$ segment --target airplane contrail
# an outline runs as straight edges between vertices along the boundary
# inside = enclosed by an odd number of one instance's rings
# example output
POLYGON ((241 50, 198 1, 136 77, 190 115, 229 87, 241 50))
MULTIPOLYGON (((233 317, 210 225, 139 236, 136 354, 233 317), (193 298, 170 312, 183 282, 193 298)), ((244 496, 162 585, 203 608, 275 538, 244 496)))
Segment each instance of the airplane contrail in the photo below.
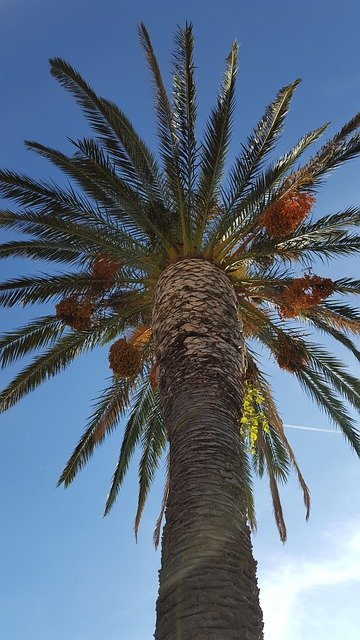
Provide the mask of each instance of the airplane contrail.
POLYGON ((342 433, 338 430, 332 429, 312 427, 311 427, 296 425, 285 424, 284 426, 287 428, 303 430, 309 431, 322 432, 338 434, 342 433))

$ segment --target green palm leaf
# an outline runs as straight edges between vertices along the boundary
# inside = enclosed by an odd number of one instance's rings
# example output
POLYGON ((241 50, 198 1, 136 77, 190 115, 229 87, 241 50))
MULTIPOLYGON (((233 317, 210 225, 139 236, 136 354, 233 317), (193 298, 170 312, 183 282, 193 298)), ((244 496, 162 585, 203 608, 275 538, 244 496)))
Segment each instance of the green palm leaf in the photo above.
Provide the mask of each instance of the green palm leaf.
POLYGON ((227 210, 231 210, 237 201, 243 193, 244 189, 250 185, 254 177, 259 169, 263 164, 267 156, 273 149, 277 139, 282 131, 285 118, 289 110, 290 102, 294 92, 300 81, 299 79, 293 83, 281 89, 272 103, 270 103, 251 136, 247 139, 247 143, 243 148, 242 154, 235 159, 234 166, 230 171, 229 176, 230 190, 226 197, 228 203, 227 210))
MULTIPOLYGON (((311 309, 313 310, 307 312, 305 317, 307 321, 325 334, 329 335, 339 342, 345 347, 350 350, 355 357, 360 363, 360 352, 359 350, 351 339, 341 331, 333 327, 327 320, 326 315, 325 314, 325 318, 321 313, 319 315, 316 309, 311 309)), ((360 334, 360 326, 358 332, 360 334)))
POLYGON ((216 105, 212 112, 207 124, 201 156, 199 183, 199 204, 200 208, 197 215, 197 222, 195 234, 195 247, 200 249, 204 230, 211 208, 218 198, 230 139, 233 112, 234 108, 234 97, 237 68, 238 44, 234 43, 227 59, 227 64, 216 105))
POLYGON ((150 70, 155 92, 156 108, 158 119, 158 129, 160 145, 160 151, 162 158, 167 179, 167 185, 179 215, 179 219, 182 231, 182 241, 187 248, 190 237, 190 231, 187 216, 185 209, 185 201, 182 177, 180 173, 179 154, 179 147, 174 116, 166 90, 163 81, 158 62, 156 57, 147 31, 144 24, 139 25, 139 35, 150 70))
POLYGON ((114 158, 118 167, 123 173, 129 183, 147 194, 150 200, 160 199, 163 191, 158 167, 154 157, 135 131, 130 121, 116 105, 105 99, 98 97, 95 93, 77 72, 65 61, 59 58, 50 59, 51 74, 71 93, 82 108, 91 125, 99 136, 101 141, 114 158))
POLYGON ((89 197, 94 199, 97 203, 106 208, 107 211, 112 212, 129 227, 129 221, 134 224, 137 229, 151 238, 153 233, 163 240, 163 235, 160 228, 146 215, 145 203, 141 200, 135 191, 117 176, 111 165, 93 140, 78 143, 81 149, 85 149, 91 157, 84 160, 75 156, 71 158, 54 149, 47 147, 36 142, 27 141, 28 148, 34 149, 41 155, 50 160, 78 183, 89 197))
POLYGON ((163 495, 160 511, 155 527, 153 535, 153 541, 155 549, 157 549, 160 541, 161 526, 165 511, 169 492, 170 484, 170 458, 168 453, 166 460, 166 478, 164 486, 163 495))
POLYGON ((135 536, 137 540, 140 522, 148 494, 153 480, 163 455, 167 441, 167 434, 163 419, 159 400, 156 397, 153 401, 153 406, 150 414, 148 418, 148 423, 141 439, 142 454, 139 465, 139 489, 137 510, 134 525, 135 536))
POLYGON ((334 356, 328 353, 325 349, 313 344, 308 344, 308 350, 310 357, 310 361, 312 365, 317 371, 321 372, 324 377, 342 396, 346 398, 348 402, 358 410, 360 409, 360 381, 349 373, 342 363, 334 356))
POLYGON ((132 410, 126 425, 118 460, 114 473, 112 482, 106 503, 104 515, 108 514, 112 508, 114 504, 136 446, 140 440, 149 422, 153 416, 154 406, 154 395, 151 390, 148 380, 146 379, 141 383, 132 400, 132 410))
POLYGON ((0 258, 17 257, 23 257, 37 260, 61 263, 65 263, 71 265, 84 266, 88 258, 80 251, 64 243, 60 244, 57 242, 28 240, 26 241, 13 241, 6 243, 0 244, 0 258))
POLYGON ((324 376, 305 366, 302 370, 297 370, 295 374, 303 388, 315 401, 321 410, 325 411, 336 426, 340 428, 345 437, 359 457, 360 455, 360 433, 357 429, 354 421, 349 414, 343 402, 330 390, 328 382, 324 376))
POLYGON ((61 336, 65 328, 61 320, 53 316, 47 316, 37 319, 22 327, 17 330, 6 333, 0 338, 0 364, 3 368, 23 357, 35 350, 53 343, 61 336))
MULTIPOLYGON (((89 273, 84 272, 79 274, 73 273, 62 274, 50 276, 46 274, 38 276, 21 277, 0 284, 0 305, 5 307, 10 307, 21 304, 23 306, 35 304, 40 302, 45 303, 55 298, 57 299, 75 294, 86 294, 94 289, 94 285, 101 284, 102 281, 95 278, 89 273)), ((117 284, 125 286, 129 283, 128 278, 121 278, 120 275, 117 279, 117 284)), ((141 277, 134 282, 141 284, 141 277)))
POLYGON ((193 205, 193 197, 196 184, 197 162, 198 153, 196 139, 196 89, 194 75, 194 69, 193 52, 194 44, 193 29, 191 24, 186 24, 184 29, 178 29, 175 39, 175 49, 173 61, 173 102, 174 124, 178 139, 179 171, 182 177, 187 215, 187 228, 191 231, 191 216, 193 205))
POLYGON ((58 481, 58 485, 62 484, 66 487, 72 482, 79 471, 84 467, 91 457, 96 447, 100 446, 104 440, 107 434, 111 433, 116 427, 120 419, 125 413, 130 397, 131 392, 134 386, 134 382, 120 379, 114 379, 108 388, 107 387, 98 400, 95 411, 91 417, 89 424, 66 465, 58 481))
POLYGON ((20 372, 0 394, 0 412, 5 411, 15 404, 23 397, 31 392, 48 379, 55 376, 68 366, 76 357, 94 346, 91 334, 83 333, 76 333, 62 336, 56 344, 43 354, 35 359, 20 372))

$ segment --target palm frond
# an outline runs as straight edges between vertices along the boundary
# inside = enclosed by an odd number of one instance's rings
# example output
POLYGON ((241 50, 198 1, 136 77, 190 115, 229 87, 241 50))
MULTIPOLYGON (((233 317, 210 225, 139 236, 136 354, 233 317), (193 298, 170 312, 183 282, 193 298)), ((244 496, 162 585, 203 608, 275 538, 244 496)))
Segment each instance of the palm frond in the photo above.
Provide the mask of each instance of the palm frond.
POLYGON ((302 370, 298 369, 295 374, 303 388, 318 405, 321 410, 325 411, 335 425, 340 428, 347 440, 359 457, 360 455, 360 433, 357 429, 354 421, 349 414, 344 403, 340 399, 329 387, 328 381, 322 374, 315 371, 309 367, 303 367, 302 370))
POLYGON ((160 511, 155 527, 153 535, 153 541, 155 549, 157 549, 160 541, 160 536, 162 523, 167 503, 168 496, 169 492, 170 482, 170 459, 168 453, 166 460, 166 477, 164 487, 163 494, 160 511))
POLYGON ((192 24, 190 22, 183 29, 178 28, 175 38, 175 49, 173 59, 173 102, 174 124, 178 139, 179 171, 183 185, 186 207, 188 229, 191 229, 191 213, 195 188, 197 165, 196 122, 196 88, 194 74, 194 64, 193 57, 194 41, 192 24))
MULTIPOLYGON (((0 305, 4 307, 10 307, 18 305, 26 306, 36 304, 40 302, 45 303, 55 298, 57 299, 74 294, 87 293, 92 290, 97 283, 96 279, 89 273, 84 272, 82 273, 70 273, 55 275, 44 274, 39 276, 25 276, 10 280, 0 284, 0 305)), ((122 280, 117 280, 121 284, 122 280)))
POLYGON ((274 462, 274 457, 271 453, 271 449, 268 442, 265 445, 263 434, 259 430, 258 445, 261 450, 265 460, 267 473, 269 478, 269 483, 272 500, 273 509, 275 520, 281 541, 285 542, 287 537, 287 533, 280 496, 276 476, 274 462))
POLYGON ((130 235, 119 229, 110 233, 99 226, 72 222, 61 217, 52 215, 47 212, 26 213, 18 214, 8 211, 0 213, 0 224, 3 228, 12 229, 34 235, 39 239, 49 242, 70 245, 79 251, 93 257, 99 254, 104 254, 112 256, 120 261, 140 270, 157 271, 159 265, 163 259, 161 253, 154 251, 149 254, 149 247, 142 243, 134 236, 130 235))
POLYGON ((257 529, 254 494, 253 489, 252 474, 249 454, 243 449, 241 453, 240 478, 241 476, 242 490, 243 506, 251 532, 255 533, 257 529))
MULTIPOLYGON (((272 427, 270 434, 274 440, 274 430, 279 438, 279 443, 275 437, 275 444, 281 444, 285 450, 297 476, 298 482, 303 495, 303 499, 306 511, 306 519, 308 519, 310 515, 310 507, 311 505, 309 489, 305 481, 293 450, 286 436, 283 422, 278 412, 270 386, 266 380, 264 375, 258 371, 258 380, 260 388, 265 400, 265 409, 266 415, 272 427)), ((264 434, 263 439, 266 443, 267 438, 267 434, 264 434)), ((280 456, 285 460, 283 451, 280 456)), ((276 452, 278 447, 275 446, 274 451, 276 452)), ((283 466, 284 472, 287 469, 283 466)))
POLYGON ((65 218, 52 214, 45 208, 44 211, 18 213, 7 211, 0 212, 0 227, 10 229, 33 236, 47 242, 55 242, 61 244, 69 244, 82 253, 86 251, 91 255, 98 253, 119 254, 119 243, 126 252, 127 247, 139 248, 139 244, 136 238, 132 238, 118 228, 110 233, 99 225, 89 225, 90 220, 85 224, 71 221, 65 218))
MULTIPOLYGON (((135 223, 149 235, 151 239, 159 237, 160 241, 166 245, 166 239, 171 237, 172 232, 175 228, 173 215, 167 210, 162 202, 157 200, 155 204, 139 196, 138 190, 128 187, 117 175, 110 157, 103 152, 97 141, 90 139, 71 140, 77 150, 77 162, 82 171, 82 180, 86 179, 92 184, 96 183, 102 186, 103 191, 109 192, 116 201, 114 206, 106 209, 116 220, 121 222, 125 220, 127 211, 135 223), (125 197, 123 211, 119 210, 118 201, 125 197), (131 195, 130 208, 126 203, 131 195)), ((128 221, 125 227, 129 227, 128 221)), ((131 234, 134 235, 134 229, 131 234)))
POLYGON ((154 397, 147 377, 140 384, 132 399, 132 409, 125 428, 118 460, 113 476, 112 482, 109 493, 107 497, 104 514, 107 515, 111 510, 115 502, 122 483, 126 474, 131 458, 146 428, 153 411, 154 397))
POLYGON ((322 231, 325 235, 348 229, 348 227, 358 227, 360 223, 360 208, 353 206, 354 207, 349 207, 343 211, 332 214, 328 214, 319 218, 314 222, 301 225, 294 233, 294 235, 301 235, 302 231, 305 230, 309 232, 316 231, 322 231))
POLYGON ((157 395, 154 394, 153 408, 149 416, 147 426, 142 436, 142 454, 139 465, 139 489, 137 510, 135 518, 134 527, 135 536, 137 540, 139 527, 143 511, 152 481, 159 466, 167 441, 167 433, 163 419, 159 400, 157 395))
POLYGON ((282 131, 284 121, 289 109, 290 103, 294 92, 300 81, 298 78, 296 81, 280 89, 275 98, 266 109, 264 114, 257 125, 252 135, 247 139, 247 143, 243 148, 242 154, 235 159, 234 165, 229 174, 230 189, 228 193, 225 197, 227 204, 226 210, 231 210, 243 193, 244 189, 248 188, 257 172, 263 164, 267 156, 273 149, 277 139, 282 131))
POLYGON ((310 342, 307 346, 310 357, 309 361, 316 371, 321 372, 324 377, 331 386, 341 395, 347 399, 348 403, 358 410, 360 409, 360 383, 359 379, 352 376, 340 360, 328 352, 323 348, 310 342))
POLYGON ((93 342, 92 335, 83 332, 65 335, 59 339, 57 343, 43 354, 36 358, 19 373, 0 394, 0 412, 5 411, 17 403, 20 399, 34 390, 46 380, 52 378, 68 366, 77 356, 93 347, 93 342))
POLYGON ((293 451, 285 435, 284 426, 274 402, 272 392, 264 374, 260 371, 253 354, 248 347, 247 352, 247 359, 248 365, 247 376, 255 386, 259 388, 264 400, 261 408, 265 415, 269 426, 268 431, 259 429, 254 452, 252 456, 253 469, 261 478, 266 471, 269 479, 275 518, 281 540, 286 541, 286 530, 278 487, 278 482, 286 483, 290 474, 291 466, 295 470, 303 496, 304 503, 306 510, 306 520, 310 513, 310 494, 293 451))
POLYGON ((3 368, 32 352, 33 351, 54 343, 62 334, 65 328, 61 320, 53 316, 46 316, 32 321, 28 324, 14 331, 8 332, 2 335, 0 339, 0 366, 3 368))
POLYGON ((360 294, 360 280, 355 279, 351 278, 341 278, 333 281, 334 292, 345 294, 351 294, 356 295, 360 294))
POLYGON ((20 399, 35 389, 46 380, 52 378, 64 369, 78 356, 91 350, 97 346, 101 346, 113 339, 133 320, 136 312, 144 307, 143 303, 136 308, 129 307, 125 308, 121 317, 117 314, 102 318, 101 323, 94 324, 89 330, 68 333, 60 337, 52 347, 34 359, 20 372, 16 376, 0 394, 0 412, 6 410, 17 403, 20 399))
POLYGON ((287 190, 295 188, 299 185, 313 187, 321 182, 324 176, 338 167, 345 162, 359 155, 360 151, 360 134, 354 133, 360 126, 360 113, 358 113, 330 140, 326 142, 323 146, 293 177, 293 179, 288 181, 287 190), (353 136, 349 138, 350 134, 354 134, 353 136))
POLYGON ((321 135, 328 125, 326 124, 302 137, 295 146, 261 173, 257 173, 254 177, 251 185, 233 205, 230 209, 226 200, 223 205, 225 212, 213 227, 207 241, 207 250, 210 256, 217 244, 228 247, 226 254, 243 238, 253 230, 257 230, 259 221, 266 208, 277 196, 277 190, 281 182, 296 161, 309 146, 321 135))
POLYGON ((234 96, 237 67, 238 45, 234 42, 226 61, 226 68, 218 96, 216 105, 211 114, 207 125, 202 150, 201 157, 199 183, 199 210, 197 216, 197 222, 195 234, 195 247, 200 248, 206 223, 208 219, 210 209, 218 199, 230 138, 234 104, 234 96))
MULTIPOLYGON (((49 214, 60 216, 64 219, 74 222, 92 224, 114 232, 118 228, 111 225, 107 216, 98 208, 94 208, 89 201, 82 195, 76 194, 72 188, 61 188, 53 183, 45 180, 36 181, 24 174, 20 174, 14 171, 4 169, 0 171, 0 194, 5 198, 13 200, 21 206, 26 208, 26 214, 32 209, 36 211, 45 211, 49 214)), ((20 218, 21 214, 8 211, 1 211, 1 223, 10 225, 12 220, 11 216, 20 218)))
POLYGON ((347 232, 350 227, 358 227, 360 223, 360 209, 355 207, 351 207, 342 212, 322 217, 314 223, 302 224, 285 239, 270 239, 266 237, 254 242, 248 252, 248 256, 254 259, 261 256, 267 256, 277 255, 295 259, 308 257, 315 253, 321 257, 329 257, 354 253, 360 248, 360 236, 347 232))
POLYGON ((57 150, 33 141, 26 141, 27 147, 34 150, 60 168, 80 185, 88 197, 92 198, 100 205, 124 222, 129 226, 129 219, 142 232, 151 238, 153 234, 164 240, 162 231, 155 222, 150 219, 146 212, 145 205, 135 190, 117 176, 112 166, 95 141, 87 140, 77 142, 78 146, 88 158, 69 157, 57 150))
POLYGON ((153 155, 138 135, 130 121, 116 105, 109 101, 97 96, 81 76, 65 61, 60 58, 50 59, 50 67, 51 73, 75 98, 93 128, 99 136, 102 143, 114 159, 116 165, 130 185, 140 190, 140 194, 144 192, 151 201, 161 200, 164 192, 158 166, 153 155))
POLYGON ((87 257, 84 253, 73 247, 64 243, 52 242, 43 240, 39 241, 35 240, 25 240, 23 241, 11 241, 0 245, 0 258, 18 257, 29 258, 37 260, 82 266, 87 262, 87 257))
POLYGON ((122 230, 117 217, 117 224, 112 220, 107 211, 91 202, 82 194, 76 193, 71 185, 66 188, 61 188, 54 184, 46 181, 36 182, 27 176, 12 171, 0 170, 0 192, 5 198, 12 199, 20 205, 25 207, 25 211, 22 213, 5 210, 0 211, 0 225, 6 228, 14 229, 18 227, 22 232, 37 236, 36 227, 32 228, 21 224, 22 219, 26 220, 28 215, 38 213, 43 215, 47 214, 66 221, 77 224, 86 224, 100 230, 104 233, 110 233, 110 236, 122 230))
POLYGON ((110 385, 102 393, 97 401, 95 410, 84 433, 67 463, 59 478, 58 485, 62 484, 66 487, 72 482, 79 471, 84 467, 91 457, 96 447, 100 446, 104 440, 107 434, 111 433, 117 426, 120 419, 124 414, 130 400, 130 394, 134 386, 134 381, 119 379, 113 379, 110 385))
POLYGON ((317 318, 321 313, 321 317, 326 320, 327 324, 329 324, 333 327, 340 330, 351 334, 358 335, 360 334, 360 315, 359 311, 348 304, 341 303, 343 304, 325 300, 322 304, 317 305, 310 310, 310 318, 315 313, 317 318))
POLYGON ((359 408, 359 382, 350 375, 339 362, 334 362, 336 369, 332 371, 331 366, 332 357, 322 353, 320 347, 299 337, 298 332, 275 328, 275 336, 271 332, 271 324, 268 328, 258 330, 257 338, 276 356, 279 348, 277 344, 278 336, 289 345, 296 355, 297 351, 302 360, 294 364, 294 373, 303 387, 317 403, 321 410, 325 411, 334 423, 341 429, 355 451, 360 455, 360 434, 356 428, 354 421, 349 415, 344 403, 338 395, 346 397, 354 407, 359 408))
MULTIPOLYGON (((322 313, 315 307, 308 311, 304 317, 304 320, 308 321, 313 326, 336 340, 352 352, 356 359, 360 362, 360 352, 352 340, 341 330, 335 328, 333 323, 328 318, 326 314, 322 313)), ((360 335, 360 325, 358 325, 353 333, 360 335)))
POLYGON ((188 222, 188 218, 185 209, 185 199, 183 185, 183 176, 181 175, 179 161, 179 146, 175 123, 174 115, 171 106, 164 84, 158 62, 148 33, 143 22, 139 27, 139 33, 140 41, 144 49, 152 78, 155 92, 157 116, 158 116, 158 131, 160 143, 160 150, 167 178, 167 185, 177 209, 182 232, 182 242, 186 248, 190 239, 190 230, 188 222))

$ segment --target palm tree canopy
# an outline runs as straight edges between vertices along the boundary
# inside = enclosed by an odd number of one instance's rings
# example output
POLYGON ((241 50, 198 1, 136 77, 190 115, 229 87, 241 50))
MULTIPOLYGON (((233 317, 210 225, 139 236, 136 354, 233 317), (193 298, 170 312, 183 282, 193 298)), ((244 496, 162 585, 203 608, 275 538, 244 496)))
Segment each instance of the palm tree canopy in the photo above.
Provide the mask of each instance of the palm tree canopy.
MULTIPOLYGON (((197 139, 193 28, 190 23, 176 33, 173 60, 172 100, 168 96, 146 27, 140 25, 139 32, 153 82, 158 128, 159 152, 155 156, 142 140, 125 114, 114 104, 97 95, 69 64, 58 57, 50 61, 51 74, 70 92, 81 107, 94 133, 92 138, 72 140, 73 155, 27 140, 26 146, 49 160, 72 180, 68 188, 4 169, 0 171, 0 194, 16 203, 17 208, 0 211, 1 228, 16 232, 17 239, 0 245, 1 258, 18 256, 62 266, 59 271, 19 277, 0 284, 0 302, 3 307, 54 302, 54 315, 41 317, 1 337, 0 354, 2 367, 41 349, 1 394, 0 405, 3 412, 48 378, 60 372, 83 352, 110 344, 109 361, 113 374, 58 482, 67 486, 125 415, 126 423, 119 455, 104 513, 111 510, 135 449, 140 445, 139 498, 135 525, 136 533, 152 479, 168 443, 162 416, 151 331, 154 290, 159 275, 170 263, 188 257, 211 261, 226 273, 236 292, 247 345, 246 396, 239 426, 244 440, 244 484, 250 525, 256 526, 251 483, 252 472, 268 474, 278 528, 283 541, 286 534, 278 487, 295 468, 309 515, 309 493, 289 443, 256 351, 257 344, 270 353, 281 368, 290 371, 342 432, 355 452, 360 456, 360 435, 346 405, 359 409, 360 400, 359 383, 342 362, 312 340, 315 330, 336 339, 360 361, 360 353, 352 339, 360 333, 360 314, 346 298, 360 292, 360 281, 349 278, 331 280, 312 273, 313 261, 354 254, 359 248, 360 208, 354 207, 313 220, 311 214, 317 190, 326 174, 360 153, 359 113, 301 165, 301 156, 325 131, 327 123, 301 137, 297 144, 275 161, 272 155, 299 79, 279 91, 225 174, 233 124, 238 47, 235 42, 231 47, 216 102, 207 122, 201 145, 197 139)), ((158 540, 161 515, 154 536, 158 540)), ((162 513, 166 502, 165 488, 162 513)))

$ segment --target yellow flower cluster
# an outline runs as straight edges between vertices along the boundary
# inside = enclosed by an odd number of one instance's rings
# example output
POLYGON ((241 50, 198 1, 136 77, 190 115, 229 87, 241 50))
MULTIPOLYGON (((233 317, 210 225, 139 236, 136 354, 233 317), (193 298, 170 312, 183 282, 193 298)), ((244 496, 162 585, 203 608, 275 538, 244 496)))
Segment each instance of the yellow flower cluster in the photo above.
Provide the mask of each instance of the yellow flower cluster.
POLYGON ((250 453, 254 454, 256 450, 255 447, 260 427, 265 433, 269 433, 269 423, 261 407, 263 406, 265 400, 260 390, 247 381, 245 385, 245 390, 243 412, 240 422, 241 425, 240 430, 241 435, 248 444, 248 449, 250 453))

